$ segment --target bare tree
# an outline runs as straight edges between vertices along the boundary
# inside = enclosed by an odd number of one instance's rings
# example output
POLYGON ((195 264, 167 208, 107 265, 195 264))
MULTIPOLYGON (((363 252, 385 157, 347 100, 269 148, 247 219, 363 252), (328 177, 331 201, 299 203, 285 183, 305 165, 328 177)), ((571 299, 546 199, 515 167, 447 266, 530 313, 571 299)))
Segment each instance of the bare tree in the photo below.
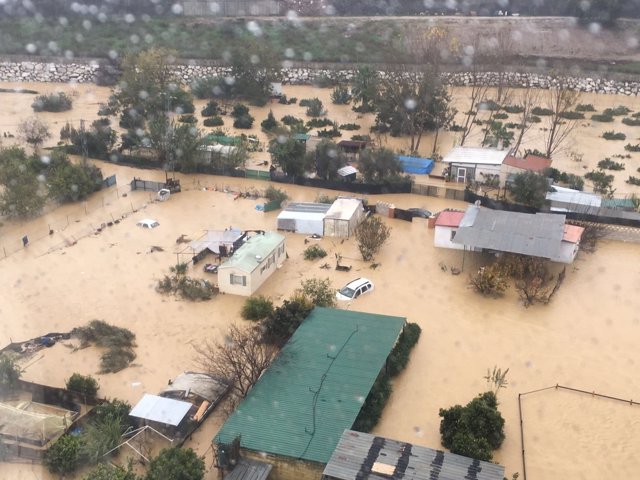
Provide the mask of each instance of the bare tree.
POLYGON ((51 134, 48 125, 35 116, 33 116, 26 119, 18 125, 18 132, 19 138, 32 146, 34 150, 34 153, 37 153, 40 147, 45 141, 51 137, 51 134))
POLYGON ((474 128, 480 105, 486 98, 488 87, 479 77, 479 71, 474 69, 472 73, 472 84, 469 99, 470 101, 468 110, 464 112, 465 117, 465 121, 463 125, 462 134, 460 144, 462 147, 474 128))
POLYGON ((206 372, 233 381, 232 391, 240 398, 244 398, 263 373, 269 366, 277 354, 277 348, 262 342, 262 332, 256 327, 242 327, 232 324, 228 333, 223 340, 207 341, 200 345, 194 346, 196 353, 196 364, 206 372))
POLYGON ((546 102, 547 108, 553 111, 552 115, 548 116, 548 127, 545 142, 545 155, 550 158, 556 152, 561 149, 562 145, 575 128, 577 124, 576 120, 566 118, 567 113, 573 111, 580 98, 580 93, 571 89, 562 81, 557 87, 551 88, 547 91, 547 95, 546 102))
POLYGON ((533 122, 531 121, 532 111, 538 104, 540 95, 540 91, 529 86, 521 90, 518 99, 519 105, 522 109, 516 140, 513 150, 517 155, 517 153, 524 137, 531 127, 533 122))

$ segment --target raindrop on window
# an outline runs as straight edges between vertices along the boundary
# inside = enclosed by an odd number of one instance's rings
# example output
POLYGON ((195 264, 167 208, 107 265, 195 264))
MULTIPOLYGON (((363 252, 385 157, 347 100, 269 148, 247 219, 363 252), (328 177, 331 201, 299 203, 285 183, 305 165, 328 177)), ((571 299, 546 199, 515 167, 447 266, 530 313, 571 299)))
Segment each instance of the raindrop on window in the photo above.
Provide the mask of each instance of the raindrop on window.
POLYGON ((171 8, 172 13, 176 15, 180 15, 183 13, 183 9, 182 5, 178 4, 173 4, 171 8))
POLYGON ((92 28, 92 24, 91 21, 85 19, 82 23, 84 29, 86 30, 90 30, 92 28))
POLYGON ((135 16, 132 14, 129 13, 124 16, 124 18, 125 22, 129 24, 135 22, 135 16))
POLYGON ((32 54, 36 52, 37 50, 36 44, 30 43, 26 45, 25 48, 27 51, 27 52, 32 54))

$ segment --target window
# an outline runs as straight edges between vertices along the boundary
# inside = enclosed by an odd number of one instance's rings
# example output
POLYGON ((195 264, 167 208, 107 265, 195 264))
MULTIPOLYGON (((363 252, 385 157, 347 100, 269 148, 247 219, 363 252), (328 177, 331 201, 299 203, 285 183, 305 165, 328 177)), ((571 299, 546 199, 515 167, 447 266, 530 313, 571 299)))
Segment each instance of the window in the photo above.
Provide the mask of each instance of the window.
POLYGON ((239 285, 246 286, 246 276, 242 276, 233 274, 230 274, 230 284, 233 285, 239 285))
POLYGON ((456 233, 455 229, 453 232, 452 230, 450 237, 450 241, 452 241, 455 237, 456 233))

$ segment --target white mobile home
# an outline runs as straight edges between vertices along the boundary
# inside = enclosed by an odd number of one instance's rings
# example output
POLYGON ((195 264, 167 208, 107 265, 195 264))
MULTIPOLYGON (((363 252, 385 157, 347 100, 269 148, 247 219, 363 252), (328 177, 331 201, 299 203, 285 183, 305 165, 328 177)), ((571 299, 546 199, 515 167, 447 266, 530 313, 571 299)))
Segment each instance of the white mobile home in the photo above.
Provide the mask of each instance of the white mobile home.
POLYGON ((500 150, 488 148, 463 147, 459 146, 454 148, 441 160, 449 167, 449 177, 451 181, 463 183, 473 182, 473 181, 482 183, 487 182, 496 177, 500 178, 500 185, 504 185, 504 179, 501 175, 502 166, 504 159, 508 156, 509 150, 500 150))
POLYGON ((218 285, 221 292, 238 295, 249 296, 256 292, 269 276, 273 274, 286 258, 285 239, 282 235, 274 232, 265 232, 251 237, 226 261, 218 269, 218 285))
POLYGON ((352 198, 339 198, 331 205, 324 218, 324 236, 333 237, 349 237, 353 235, 356 228, 365 218, 365 212, 361 200, 352 198))
POLYGON ((324 219, 331 205, 318 203, 290 203, 285 208, 277 217, 277 229, 280 230, 310 235, 314 234, 322 236, 324 232, 324 219))

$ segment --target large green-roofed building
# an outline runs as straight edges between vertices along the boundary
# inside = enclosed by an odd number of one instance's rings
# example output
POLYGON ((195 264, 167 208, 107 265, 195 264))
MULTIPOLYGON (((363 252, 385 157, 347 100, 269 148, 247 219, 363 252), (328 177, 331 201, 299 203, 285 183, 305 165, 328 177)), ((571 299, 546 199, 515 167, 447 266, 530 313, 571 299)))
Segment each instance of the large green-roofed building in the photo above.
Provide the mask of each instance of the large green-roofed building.
POLYGON ((296 471, 295 476, 302 478, 299 465, 292 468, 291 463, 299 462, 318 465, 320 471, 329 460, 345 429, 351 428, 372 386, 382 369, 405 324, 405 318, 326 308, 315 308, 297 330, 276 359, 229 418, 213 441, 219 445, 229 445, 239 436, 242 453, 258 455, 274 462, 276 478, 292 477, 284 471, 296 471))

